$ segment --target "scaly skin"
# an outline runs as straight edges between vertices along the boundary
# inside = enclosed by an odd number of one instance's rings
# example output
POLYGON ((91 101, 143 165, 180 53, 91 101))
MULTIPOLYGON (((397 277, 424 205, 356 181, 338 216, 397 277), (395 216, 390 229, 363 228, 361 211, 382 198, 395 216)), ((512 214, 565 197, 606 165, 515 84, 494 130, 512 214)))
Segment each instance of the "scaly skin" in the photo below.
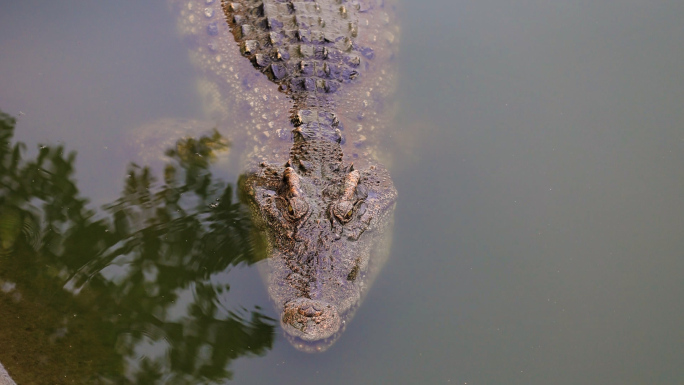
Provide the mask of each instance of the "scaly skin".
POLYGON ((248 174, 241 182, 241 188, 249 198, 260 229, 266 233, 269 270, 267 284, 270 295, 281 312, 281 324, 291 342, 300 349, 306 351, 322 351, 331 345, 340 335, 387 256, 395 201, 397 194, 387 171, 378 165, 362 170, 354 170, 352 165, 341 161, 341 152, 338 142, 312 141, 296 138, 288 163, 282 166, 262 163, 257 171, 248 174))
POLYGON ((192 54, 207 78, 209 100, 220 100, 228 94, 236 94, 234 105, 223 110, 224 103, 214 103, 220 119, 241 123, 247 140, 255 142, 239 186, 242 196, 250 205, 268 256, 266 282, 270 296, 281 314, 280 320, 287 337, 299 350, 324 351, 340 336, 389 253, 393 213, 397 194, 388 172, 376 159, 381 132, 386 132, 394 73, 393 59, 398 29, 391 23, 392 7, 383 0, 326 0, 304 1, 276 0, 242 0, 220 3, 224 20, 217 19, 214 0, 205 0, 198 3, 181 4, 180 30, 200 43, 192 54), (232 34, 233 44, 224 37, 228 31, 232 34), (260 95, 253 98, 251 90, 260 95))

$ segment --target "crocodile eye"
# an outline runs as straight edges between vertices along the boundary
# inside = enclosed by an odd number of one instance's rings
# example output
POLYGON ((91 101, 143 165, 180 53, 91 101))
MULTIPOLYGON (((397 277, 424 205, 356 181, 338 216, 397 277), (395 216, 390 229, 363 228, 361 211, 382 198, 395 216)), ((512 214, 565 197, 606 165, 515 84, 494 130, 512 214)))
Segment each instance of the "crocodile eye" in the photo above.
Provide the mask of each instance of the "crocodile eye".
POLYGON ((343 224, 349 222, 352 218, 354 211, 354 206, 352 202, 347 200, 343 200, 334 203, 331 209, 332 214, 343 224))
POLYGON ((301 219, 308 211, 309 207, 305 200, 298 197, 291 197, 287 205, 287 212, 291 218, 291 219, 296 220, 301 219))

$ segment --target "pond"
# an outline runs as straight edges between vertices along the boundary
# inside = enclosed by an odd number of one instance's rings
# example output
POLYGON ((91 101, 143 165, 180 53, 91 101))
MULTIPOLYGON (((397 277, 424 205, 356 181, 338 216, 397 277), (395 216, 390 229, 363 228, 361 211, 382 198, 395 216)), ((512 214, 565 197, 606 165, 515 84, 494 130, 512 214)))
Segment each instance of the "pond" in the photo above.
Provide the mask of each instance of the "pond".
POLYGON ((684 380, 682 327, 684 272, 684 71, 683 3, 618 1, 520 2, 489 1, 470 3, 441 0, 399 3, 398 106, 387 148, 391 153, 390 171, 398 192, 390 256, 343 335, 325 353, 311 354, 298 351, 286 340, 255 260, 249 213, 237 197, 240 149, 228 131, 193 133, 154 138, 155 122, 203 118, 208 107, 197 91, 197 73, 176 30, 176 16, 164 1, 132 4, 28 1, 5 4, 0 19, 0 269, 0 360, 18 384, 117 383, 148 384, 360 383, 547 384, 674 384, 684 380), (152 132, 148 146, 141 150, 138 138, 152 132))

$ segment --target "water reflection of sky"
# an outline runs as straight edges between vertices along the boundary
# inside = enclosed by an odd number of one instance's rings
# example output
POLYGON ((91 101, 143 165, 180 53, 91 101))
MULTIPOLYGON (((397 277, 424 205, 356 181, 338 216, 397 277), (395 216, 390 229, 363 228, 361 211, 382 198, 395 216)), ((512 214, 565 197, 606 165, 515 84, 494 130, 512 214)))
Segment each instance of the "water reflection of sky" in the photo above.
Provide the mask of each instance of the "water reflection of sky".
MULTIPOLYGON (((322 356, 298 355, 280 338, 266 356, 233 360, 230 368, 237 383, 272 383, 287 378, 300 383, 375 383, 578 383, 674 383, 684 375, 676 358, 684 355, 684 347, 675 336, 681 328, 682 217, 683 176, 682 55, 684 6, 672 2, 467 3, 435 1, 428 4, 404 3, 400 90, 403 100, 393 173, 400 197, 396 214, 394 253, 342 340, 322 356)), ((59 144, 78 152, 76 177, 80 191, 96 208, 121 196, 126 165, 133 155, 119 148, 129 130, 162 116, 194 117, 200 109, 192 90, 192 69, 173 32, 174 21, 161 5, 80 4, 77 10, 68 4, 21 2, 6 6, 0 20, 0 110, 20 116, 15 139, 29 143, 27 157, 36 154, 36 143, 59 144)), ((241 286, 230 291, 257 303, 265 298, 254 271, 245 268, 241 286)), ((231 300, 219 296, 227 310, 254 304, 231 300)))

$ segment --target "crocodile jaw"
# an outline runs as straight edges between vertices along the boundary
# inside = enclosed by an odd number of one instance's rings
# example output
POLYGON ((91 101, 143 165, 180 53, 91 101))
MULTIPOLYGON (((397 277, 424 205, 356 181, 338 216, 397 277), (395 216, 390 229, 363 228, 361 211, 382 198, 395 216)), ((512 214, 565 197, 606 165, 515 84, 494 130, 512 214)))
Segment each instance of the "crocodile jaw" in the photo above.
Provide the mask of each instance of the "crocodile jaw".
POLYGON ((337 165, 332 167, 324 166, 326 173, 296 173, 291 161, 284 166, 261 165, 258 170, 242 178, 241 188, 251 207, 260 237, 264 240, 266 261, 261 265, 266 267, 264 278, 270 296, 279 314, 281 325, 287 338, 297 349, 308 352, 323 352, 338 339, 353 316, 389 253, 390 233, 396 197, 396 192, 386 170, 378 166, 359 171, 351 171, 352 167, 337 165), (340 200, 354 204, 337 206, 350 208, 350 216, 340 219, 333 208, 340 200))

